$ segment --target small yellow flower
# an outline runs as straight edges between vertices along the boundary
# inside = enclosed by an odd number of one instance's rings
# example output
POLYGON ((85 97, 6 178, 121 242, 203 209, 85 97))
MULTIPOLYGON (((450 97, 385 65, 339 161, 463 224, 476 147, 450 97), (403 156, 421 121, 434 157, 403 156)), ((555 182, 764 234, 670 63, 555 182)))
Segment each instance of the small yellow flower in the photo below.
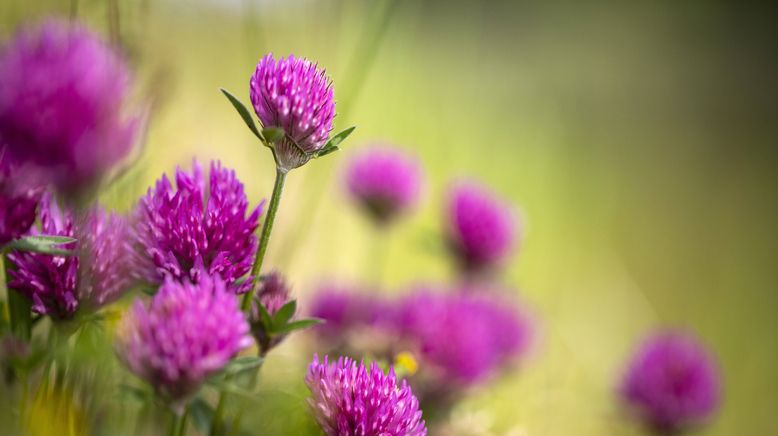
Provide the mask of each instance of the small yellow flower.
POLYGON ((398 354, 395 358, 395 363, 394 368, 396 373, 399 377, 408 376, 412 376, 417 372, 418 368, 418 363, 413 354, 407 351, 403 351, 398 354))

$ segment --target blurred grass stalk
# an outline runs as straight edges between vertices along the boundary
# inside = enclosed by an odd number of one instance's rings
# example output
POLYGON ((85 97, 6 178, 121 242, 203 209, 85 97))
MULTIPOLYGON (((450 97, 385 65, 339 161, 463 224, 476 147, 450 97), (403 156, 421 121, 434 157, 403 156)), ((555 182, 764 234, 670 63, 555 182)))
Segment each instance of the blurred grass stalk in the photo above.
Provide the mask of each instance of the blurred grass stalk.
MULTIPOLYGON (((384 0, 373 3, 372 15, 366 22, 362 38, 354 51, 342 80, 337 83, 344 85, 343 91, 338 94, 339 109, 337 115, 342 121, 348 120, 349 110, 358 100, 367 77, 375 62, 380 46, 386 35, 391 20, 394 15, 401 0, 384 0)), ((310 201, 303 202, 303 208, 294 218, 294 223, 290 228, 301 229, 297 232, 293 232, 281 246, 278 256, 278 265, 282 268, 288 268, 294 261, 294 257, 299 247, 308 237, 313 226, 305 225, 306 221, 317 214, 323 205, 324 193, 328 185, 327 183, 312 183, 321 179, 314 173, 308 175, 305 180, 309 185, 310 201)))

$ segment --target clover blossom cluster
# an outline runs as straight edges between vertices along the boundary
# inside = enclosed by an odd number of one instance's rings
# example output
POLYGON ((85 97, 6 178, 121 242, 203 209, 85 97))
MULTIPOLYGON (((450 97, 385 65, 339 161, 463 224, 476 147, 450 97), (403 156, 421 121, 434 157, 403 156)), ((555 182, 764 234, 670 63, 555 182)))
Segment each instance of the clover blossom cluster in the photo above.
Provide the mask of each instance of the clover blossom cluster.
POLYGON ((225 282, 219 278, 202 273, 197 284, 178 282, 168 277, 147 307, 138 299, 120 324, 117 342, 117 351, 122 360, 131 371, 154 387, 159 393, 175 402, 185 400, 197 391, 207 377, 221 370, 240 351, 253 343, 249 326, 238 305, 238 301, 225 282))
POLYGON ((139 118, 124 116, 124 106, 129 94, 130 76, 122 58, 106 43, 85 27, 56 20, 49 20, 37 26, 24 27, 0 52, 0 141, 11 159, 36 166, 40 176, 51 182, 62 192, 71 195, 85 189, 90 189, 132 150, 139 124, 139 118))
POLYGON ((382 435, 422 436, 427 434, 418 401, 405 380, 399 383, 392 369, 386 375, 375 361, 369 367, 348 358, 341 358, 330 364, 327 355, 321 363, 315 355, 304 380, 312 394, 309 403, 319 425, 328 436, 352 435, 357 436, 382 435))
MULTIPOLYGON (((254 134, 272 150, 276 166, 276 181, 261 235, 256 234, 265 203, 252 206, 236 173, 213 160, 206 172, 195 160, 190 171, 177 168, 172 178, 163 174, 126 216, 107 211, 96 202, 102 186, 132 152, 143 117, 126 114, 132 89, 129 68, 117 50, 90 30, 72 22, 51 20, 21 29, 0 51, 0 247, 6 256, 8 301, 1 305, 0 368, 8 381, 20 382, 23 399, 30 373, 42 378, 40 386, 69 385, 70 360, 56 366, 60 354, 39 351, 32 334, 36 320, 49 316, 54 340, 60 328, 101 319, 93 313, 120 298, 141 281, 150 295, 137 298, 118 325, 115 350, 122 363, 174 409, 173 434, 185 434, 188 405, 199 426, 210 420, 209 434, 244 431, 238 424, 244 411, 225 415, 228 394, 253 394, 240 384, 255 377, 237 377, 240 372, 257 369, 269 351, 280 344, 290 332, 317 324, 319 319, 300 319, 286 279, 278 272, 262 275, 262 264, 288 172, 334 150, 354 127, 330 137, 336 112, 333 86, 324 69, 304 58, 263 56, 249 81, 249 97, 262 129, 258 130, 249 109, 228 92, 224 92, 254 134), (206 381, 222 390, 215 408, 209 410, 205 394, 190 404, 206 381), (256 342, 258 355, 233 360, 256 342), (37 361, 47 361, 47 371, 33 372, 37 361)), ((326 323, 315 328, 317 344, 344 355, 375 359, 369 365, 348 357, 313 359, 303 379, 312 394, 308 401, 315 420, 327 436, 421 436, 439 432, 433 411, 446 410, 470 388, 481 385, 527 355, 536 338, 535 321, 499 289, 484 288, 482 278, 505 263, 519 245, 522 229, 510 204, 476 182, 454 184, 446 201, 444 242, 459 271, 458 282, 437 288, 415 288, 400 297, 383 296, 371 288, 320 286, 307 312, 326 323), (395 368, 384 371, 381 364, 395 361, 395 368)), ((675 434, 709 421, 721 404, 721 378, 712 355, 693 336, 671 330, 649 338, 630 360, 619 386, 618 397, 642 423, 658 434, 675 434)), ((419 162, 409 153, 381 144, 357 153, 345 170, 345 184, 349 195, 380 227, 409 212, 419 204, 423 174, 419 162)), ((56 344, 70 353, 76 340, 56 344)))
POLYGON ((114 213, 108 213, 97 207, 90 210, 77 223, 72 210, 60 208, 50 194, 45 194, 40 205, 40 228, 31 228, 31 235, 40 234, 71 237, 75 237, 78 241, 62 245, 62 249, 73 250, 73 255, 54 255, 15 250, 7 256, 14 267, 10 269, 9 286, 29 298, 36 313, 48 315, 55 319, 70 319, 81 308, 96 309, 116 299, 132 285, 129 275, 129 248, 125 243, 129 230, 125 219, 114 213))
POLYGON ((249 212, 249 203, 242 184, 237 178, 234 171, 224 167, 217 161, 210 163, 210 172, 207 181, 199 164, 195 162, 191 172, 176 169, 174 186, 164 174, 139 202, 134 216, 135 274, 141 279, 152 284, 161 284, 168 276, 180 281, 196 281, 203 270, 212 275, 219 275, 240 294, 248 289, 250 280, 241 285, 235 283, 250 272, 257 246, 257 239, 255 232, 262 209, 262 203, 249 212))

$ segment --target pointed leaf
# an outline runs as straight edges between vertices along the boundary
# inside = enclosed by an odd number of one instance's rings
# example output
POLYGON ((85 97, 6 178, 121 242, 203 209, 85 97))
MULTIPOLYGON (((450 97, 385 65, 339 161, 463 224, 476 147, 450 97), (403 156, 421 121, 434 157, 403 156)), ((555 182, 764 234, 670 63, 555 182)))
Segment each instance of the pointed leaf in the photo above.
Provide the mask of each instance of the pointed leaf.
POLYGON ((265 141, 262 135, 257 128, 254 122, 250 112, 243 104, 240 100, 224 88, 220 88, 220 90, 227 98, 236 110, 252 133, 264 143, 265 141))
POLYGON ((314 157, 319 158, 327 155, 339 150, 339 146, 333 146, 323 149, 321 149, 314 157))
POLYGON ((267 141, 271 143, 275 143, 279 141, 285 137, 285 132, 282 128, 274 127, 270 127, 263 129, 262 134, 267 141))
POLYGON ((273 328, 273 331, 277 330, 285 325, 292 317, 296 311, 297 305, 296 300, 291 300, 285 304, 278 310, 274 316, 272 324, 273 328))
POLYGON ((356 128, 356 126, 352 126, 338 133, 331 138, 325 145, 322 149, 326 149, 337 146, 351 134, 356 128))
POLYGON ((225 369, 225 373, 233 375, 241 373, 252 369, 257 368, 263 364, 264 358, 256 356, 245 356, 243 357, 239 357, 233 360, 229 363, 225 369))
POLYGON ((214 414, 214 409, 205 400, 200 397, 198 397, 189 403, 189 412, 195 426, 201 433, 205 434, 210 430, 212 421, 214 414))
POLYGON ((260 313, 260 318, 263 325, 267 331, 272 329, 273 322, 271 316, 264 305, 260 302, 256 302, 260 313))
POLYGON ((70 237, 53 235, 30 235, 10 242, 5 247, 10 249, 47 254, 63 256, 67 256, 72 254, 72 250, 65 249, 57 246, 76 242, 76 239, 70 237))
POLYGON ((278 329, 273 333, 279 334, 283 334, 298 330, 304 329, 312 326, 320 324, 325 322, 324 320, 317 318, 310 318, 306 319, 303 319, 290 322, 278 329))

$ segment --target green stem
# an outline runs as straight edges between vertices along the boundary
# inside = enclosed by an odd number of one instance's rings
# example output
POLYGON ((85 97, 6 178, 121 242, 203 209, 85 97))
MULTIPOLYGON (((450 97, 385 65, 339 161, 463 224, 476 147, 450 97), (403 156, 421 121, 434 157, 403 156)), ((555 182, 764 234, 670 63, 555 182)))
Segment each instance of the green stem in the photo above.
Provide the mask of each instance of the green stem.
POLYGON ((247 313, 250 311, 251 305, 259 280, 262 265, 272 230, 275 218, 280 202, 284 184, 286 178, 287 172, 277 167, 275 182, 273 192, 264 223, 254 263, 251 271, 252 283, 251 287, 248 292, 244 295, 242 303, 242 310, 247 313))
POLYGON ((170 433, 171 436, 184 436, 186 429, 186 422, 188 415, 188 408, 185 408, 183 413, 179 414, 174 412, 174 418, 170 433))
POLYGON ((223 418, 226 405, 227 398, 227 394, 225 391, 221 391, 218 400, 216 408, 213 415, 211 428, 209 434, 211 436, 216 436, 224 434, 224 420, 223 418))
POLYGON ((31 303, 28 298, 7 286, 10 276, 9 272, 14 268, 6 253, 3 257, 5 280, 10 317, 11 331, 19 338, 29 342, 31 337, 32 325, 32 320, 31 303))

